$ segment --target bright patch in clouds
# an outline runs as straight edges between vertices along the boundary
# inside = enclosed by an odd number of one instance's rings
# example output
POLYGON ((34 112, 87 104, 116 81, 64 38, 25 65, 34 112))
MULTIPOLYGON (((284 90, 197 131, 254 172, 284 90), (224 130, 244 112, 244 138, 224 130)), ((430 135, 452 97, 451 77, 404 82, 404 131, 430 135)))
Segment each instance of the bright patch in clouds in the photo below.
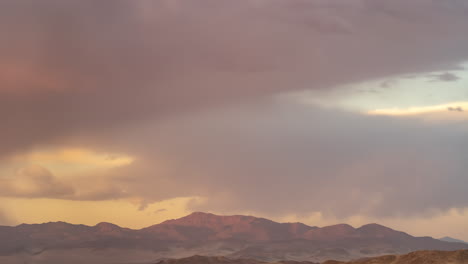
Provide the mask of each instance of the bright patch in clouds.
POLYGON ((453 70, 447 71, 439 71, 396 76, 347 85, 338 88, 331 92, 324 93, 319 91, 308 91, 294 94, 293 97, 303 102, 321 106, 327 108, 338 108, 350 111, 371 114, 399 116, 418 115, 423 115, 434 114, 436 119, 466 119, 468 107, 468 63, 465 63, 453 70))
POLYGON ((468 101, 466 102, 456 102, 439 105, 418 107, 400 108, 379 109, 367 112, 368 114, 375 115, 402 116, 422 116, 429 119, 436 120, 464 120, 468 119, 468 101))
POLYGON ((27 153, 16 155, 0 163, 0 197, 6 197, 36 199, 45 198, 63 200, 79 200, 96 201, 121 198, 128 196, 125 186, 114 183, 109 175, 112 171, 131 164, 135 159, 125 154, 112 154, 94 151, 89 149, 71 148, 33 150, 27 153))
POLYGON ((106 169, 128 165, 135 161, 133 157, 123 154, 99 152, 88 149, 80 148, 61 148, 55 149, 35 150, 31 152, 14 156, 12 157, 8 167, 20 167, 31 164, 43 166, 58 174, 76 174, 85 173, 93 170, 106 169))

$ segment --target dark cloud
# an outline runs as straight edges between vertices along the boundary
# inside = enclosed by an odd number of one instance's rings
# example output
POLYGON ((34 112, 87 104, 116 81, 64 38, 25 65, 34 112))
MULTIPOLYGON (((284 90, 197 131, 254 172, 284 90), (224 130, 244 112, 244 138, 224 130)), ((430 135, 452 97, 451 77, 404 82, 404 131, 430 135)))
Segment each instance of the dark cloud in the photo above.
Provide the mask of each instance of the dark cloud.
POLYGON ((433 79, 430 81, 442 81, 449 82, 458 81, 460 78, 456 75, 455 74, 446 72, 447 73, 437 74, 433 74, 428 76, 431 78, 433 79))
POLYGON ((168 210, 166 209, 159 209, 153 212, 156 214, 160 214, 159 213, 165 212, 168 210))
POLYGON ((88 176, 77 182, 65 181, 45 170, 25 171, 15 176, 15 182, 25 181, 31 189, 0 188, 11 196, 98 200, 138 196, 146 204, 165 199, 184 196, 200 196, 208 198, 204 208, 221 211, 243 209, 273 214, 316 211, 342 216, 363 213, 371 215, 417 214, 427 211, 467 206, 466 194, 466 128, 465 124, 455 124, 448 127, 384 117, 370 117, 283 104, 264 104, 272 95, 303 89, 329 90, 336 85, 403 74, 452 69, 468 58, 468 35, 462 34, 468 25, 466 0, 396 0, 242 1, 220 0, 167 1, 120 1, 5 0, 0 2, 0 32, 7 32, 0 45, 0 121, 0 157, 50 145, 74 145, 122 152, 137 157, 132 165, 116 169, 105 175, 88 176), (254 101, 258 106, 245 106, 254 101))
POLYGON ((134 138, 137 134, 140 138, 121 148, 145 158, 132 165, 116 172, 115 179, 126 186, 129 193, 142 197, 146 204, 175 197, 188 196, 198 196, 206 198, 205 204, 193 203, 191 209, 230 213, 250 211, 268 215, 280 215, 318 211, 330 216, 345 217, 357 214, 382 217, 404 215, 421 215, 468 206, 464 188, 468 183, 465 174, 468 142, 466 138, 467 126, 463 123, 427 123, 417 120, 370 116, 323 110, 291 104, 267 104, 260 107, 247 107, 210 112, 172 120, 158 125, 138 127, 123 133, 123 137, 134 138))
POLYGON ((448 107, 447 110, 450 111, 462 112, 465 110, 461 107, 459 106, 457 107, 448 107))
POLYGON ((0 44, 0 119, 10 121, 2 126, 0 137, 3 155, 81 133, 99 133, 105 130, 112 131, 130 123, 165 118, 177 114, 297 89, 326 89, 334 85, 404 73, 453 67, 468 57, 468 37, 462 34, 468 23, 464 1, 388 1, 384 0, 320 1, 296 1, 278 0, 261 2, 248 0, 236 1, 221 0, 169 1, 70 1, 48 0, 39 2, 30 0, 18 1, 8 0, 0 2, 0 30, 9 33, 0 44))
POLYGON ((385 88, 390 88, 395 86, 398 82, 398 80, 396 79, 391 79, 383 81, 380 85, 380 87, 385 88))

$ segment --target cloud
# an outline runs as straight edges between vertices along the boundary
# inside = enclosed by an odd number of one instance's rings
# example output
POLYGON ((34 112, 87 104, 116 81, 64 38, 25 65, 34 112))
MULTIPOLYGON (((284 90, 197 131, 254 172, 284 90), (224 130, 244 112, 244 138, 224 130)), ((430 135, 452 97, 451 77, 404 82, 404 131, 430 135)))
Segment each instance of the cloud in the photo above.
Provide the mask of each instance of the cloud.
POLYGON ((106 176, 106 172, 102 171, 94 171, 90 174, 74 175, 74 178, 59 177, 55 175, 48 169, 39 165, 28 165, 18 169, 14 175, 4 175, 0 180, 0 197, 28 198, 32 199, 37 198, 44 198, 70 200, 95 201, 123 198, 128 196, 120 186, 115 184, 106 176), (94 174, 99 172, 99 175, 94 174))
POLYGON ((0 187, 3 194, 16 197, 91 200, 134 198, 141 202, 143 210, 148 203, 178 197, 204 197, 205 203, 193 203, 191 208, 224 211, 246 210, 275 214, 318 211, 343 217, 358 213, 374 215, 422 214, 429 211, 466 206, 465 153, 466 124, 454 123, 449 126, 382 116, 368 116, 301 106, 291 103, 275 104, 275 95, 303 89, 313 89, 329 93, 338 85, 405 74, 432 71, 445 71, 468 59, 468 36, 463 34, 468 24, 466 1, 404 0, 297 1, 275 0, 255 4, 251 1, 209 0, 179 1, 71 1, 45 0, 40 2, 7 0, 0 2, 0 31, 9 33, 0 44, 0 121, 0 159, 42 147, 75 145, 127 154, 136 159, 132 164, 70 180, 43 167, 26 167, 0 187))
MULTIPOLYGON (((375 115, 401 116, 410 116, 417 117, 419 116, 424 118, 427 117, 437 117, 437 114, 443 113, 447 111, 452 112, 463 112, 464 106, 468 105, 468 102, 449 102, 451 103, 446 103, 439 105, 430 105, 418 107, 400 108, 379 109, 373 110, 368 112, 368 114, 375 115), (453 106, 457 104, 459 106, 453 106)), ((442 116, 441 120, 448 120, 447 116, 442 116)))
POLYGON ((69 138, 86 137, 88 142, 94 141, 96 134, 105 134, 137 122, 169 118, 176 115, 232 103, 245 102, 256 98, 299 89, 315 89, 328 90, 335 85, 405 73, 450 68, 468 58, 468 37, 462 34, 468 23, 464 1, 386 1, 382 0, 320 1, 298 1, 276 0, 259 3, 255 1, 202 0, 190 1, 106 1, 102 2, 45 0, 40 3, 7 0, 0 3, 0 29, 9 34, 0 45, 0 120, 9 120, 9 124, 3 124, 0 140, 2 156, 24 151, 38 144, 54 144, 69 138))
POLYGON ((396 85, 398 81, 394 79, 391 79, 383 81, 380 85, 380 87, 385 88, 390 88, 396 85))
POLYGON ((281 99, 253 102, 247 105, 218 108, 151 123, 142 123, 116 131, 109 137, 100 138, 97 148, 112 147, 137 157, 133 163, 117 167, 103 173, 99 171, 72 180, 54 176, 44 168, 34 167, 20 170, 7 193, 16 197, 36 197, 72 200, 106 200, 135 197, 141 210, 158 201, 181 197, 195 196, 204 198, 202 202, 189 203, 189 209, 232 213, 245 211, 274 216, 300 213, 321 212, 327 217, 343 218, 358 214, 376 217, 425 215, 468 206, 462 187, 468 183, 463 176, 466 167, 462 157, 468 155, 463 143, 468 129, 465 122, 427 123, 421 120, 382 116, 369 116, 332 110, 326 110, 281 99))
POLYGON ((168 211, 166 210, 168 209, 159 209, 155 211, 154 210, 154 214, 158 214, 164 212, 168 211))
POLYGON ((437 74, 432 74, 428 76, 432 78, 431 82, 432 81, 441 81, 450 82, 457 81, 461 78, 456 75, 455 74, 446 72, 447 73, 437 74))
POLYGON ((447 109, 448 111, 463 112, 464 110, 462 107, 458 106, 456 107, 448 107, 447 109))
POLYGON ((164 123, 140 127, 121 133, 130 139, 139 134, 139 140, 120 146, 143 157, 138 162, 114 172, 114 179, 125 185, 129 193, 139 195, 147 203, 182 196, 194 196, 203 197, 204 201, 191 204, 191 209, 233 213, 252 212, 268 215, 284 215, 298 213, 320 212, 327 216, 342 218, 358 214, 379 217, 426 215, 468 206, 463 186, 467 184, 465 174, 467 168, 463 159, 468 154, 462 143, 468 130, 465 122, 443 123, 427 123, 419 120, 380 116, 366 116, 287 103, 261 105, 226 109, 173 119, 164 123))
POLYGON ((32 198, 46 198, 53 197, 57 198, 69 196, 74 194, 74 191, 72 187, 58 180, 50 171, 43 167, 38 165, 33 165, 19 169, 13 178, 2 179, 2 184, 0 188, 2 196, 10 196, 32 198))

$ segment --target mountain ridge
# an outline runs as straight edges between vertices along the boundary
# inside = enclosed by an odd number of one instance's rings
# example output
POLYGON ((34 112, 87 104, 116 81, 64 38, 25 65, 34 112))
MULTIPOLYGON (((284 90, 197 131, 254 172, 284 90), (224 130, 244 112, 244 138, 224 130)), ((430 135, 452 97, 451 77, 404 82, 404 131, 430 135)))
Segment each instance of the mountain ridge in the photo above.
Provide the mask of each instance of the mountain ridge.
POLYGON ((310 226, 300 223, 279 223, 268 219, 242 215, 226 216, 197 212, 181 218, 167 220, 161 223, 140 229, 129 229, 110 223, 102 222, 93 226, 75 225, 63 222, 50 222, 42 224, 23 224, 13 227, 0 227, 0 237, 8 237, 13 239, 0 240, 0 256, 20 254, 50 254, 54 251, 80 250, 89 249, 88 254, 95 254, 97 248, 100 252, 112 250, 135 252, 143 251, 157 259, 187 257, 191 255, 220 255, 233 258, 250 258, 270 262, 278 260, 305 261, 319 262, 329 259, 346 260, 388 254, 402 254, 417 250, 449 250, 468 249, 468 244, 446 242, 428 237, 414 237, 406 233, 377 224, 368 224, 357 228, 344 224, 321 227, 310 226))
POLYGON ((229 219, 230 218, 240 218, 268 222, 278 224, 296 226, 298 225, 306 228, 317 229, 325 228, 346 226, 356 230, 361 229, 368 226, 376 226, 396 231, 395 230, 385 226, 375 223, 365 224, 359 227, 354 227, 346 223, 342 223, 320 227, 316 226, 312 226, 305 224, 301 222, 278 222, 264 218, 247 215, 218 215, 210 213, 200 212, 194 212, 190 214, 181 218, 169 219, 157 224, 152 225, 138 229, 125 227, 112 223, 103 221, 93 225, 78 224, 74 224, 62 221, 54 221, 39 223, 23 223, 16 225, 12 226, 8 225, 4 225, 0 226, 0 227, 15 228, 25 226, 37 226, 58 225, 65 226, 63 225, 86 227, 96 227, 106 225, 111 225, 118 228, 137 231, 150 228, 155 226, 164 225, 184 225, 184 220, 189 219, 193 219, 193 217, 206 216, 229 219))
POLYGON ((439 238, 439 240, 447 242, 451 242, 460 243, 468 244, 468 242, 458 239, 457 239, 450 237, 446 236, 446 237, 439 238))

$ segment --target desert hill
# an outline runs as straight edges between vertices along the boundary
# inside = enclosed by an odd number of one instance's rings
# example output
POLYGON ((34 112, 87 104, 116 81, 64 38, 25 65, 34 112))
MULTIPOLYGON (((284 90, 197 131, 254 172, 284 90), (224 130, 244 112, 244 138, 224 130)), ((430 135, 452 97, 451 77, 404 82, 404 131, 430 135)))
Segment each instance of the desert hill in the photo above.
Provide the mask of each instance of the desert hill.
POLYGON ((306 261, 288 261, 268 262, 252 259, 235 259, 219 256, 204 256, 197 255, 189 257, 178 259, 167 259, 159 261, 157 264, 319 264, 315 263, 306 261))
MULTIPOLYGON (((326 261, 321 264, 468 264, 468 250, 461 250, 459 251, 419 251, 413 252, 403 255, 389 255, 370 258, 366 258, 354 261, 346 262, 331 260, 326 261)), ((202 256, 196 255, 190 257, 178 259, 168 259, 159 261, 157 264, 314 264, 316 263, 306 261, 302 262, 289 261, 267 262, 251 259, 234 259, 216 256, 202 256)))
POLYGON ((412 252, 408 254, 402 255, 390 255, 347 262, 333 261, 326 261, 321 264, 468 264, 468 250, 462 250, 458 251, 422 251, 412 252))

